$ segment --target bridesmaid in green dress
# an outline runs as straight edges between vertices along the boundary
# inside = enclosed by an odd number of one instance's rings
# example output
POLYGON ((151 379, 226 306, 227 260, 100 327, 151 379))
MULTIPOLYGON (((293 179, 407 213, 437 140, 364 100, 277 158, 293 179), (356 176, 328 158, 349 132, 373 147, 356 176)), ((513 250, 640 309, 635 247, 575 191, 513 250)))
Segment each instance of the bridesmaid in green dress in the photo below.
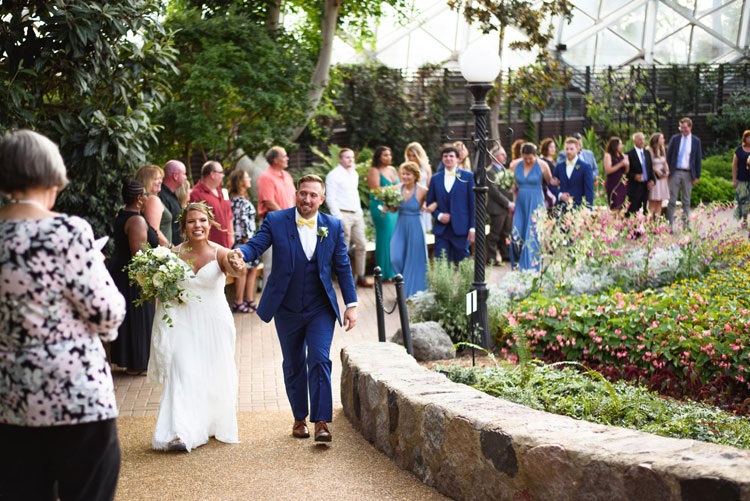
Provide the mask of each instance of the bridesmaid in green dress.
MULTIPOLYGON (((383 211, 379 208, 383 204, 370 194, 370 211, 375 228, 376 238, 375 264, 381 268, 383 280, 392 279, 394 276, 390 256, 390 243, 395 227, 398 216, 396 212, 383 211)), ((373 154, 372 165, 367 174, 368 189, 373 190, 384 186, 395 185, 399 183, 397 171, 391 166, 392 160, 392 153, 390 148, 383 146, 378 146, 373 154)))

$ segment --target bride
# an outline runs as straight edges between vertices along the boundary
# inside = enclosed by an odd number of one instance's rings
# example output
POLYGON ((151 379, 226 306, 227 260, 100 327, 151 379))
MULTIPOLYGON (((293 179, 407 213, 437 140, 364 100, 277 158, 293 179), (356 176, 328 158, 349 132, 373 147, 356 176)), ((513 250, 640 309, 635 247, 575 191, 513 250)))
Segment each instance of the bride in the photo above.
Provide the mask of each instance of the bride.
POLYGON ((234 320, 224 294, 225 273, 236 277, 245 272, 245 264, 234 252, 208 240, 209 227, 216 225, 212 211, 206 203, 189 203, 184 210, 180 222, 182 232, 188 240, 174 249, 179 256, 193 267, 184 288, 189 294, 185 303, 159 304, 153 326, 151 354, 148 370, 149 379, 164 385, 153 441, 153 449, 176 451, 188 451, 206 443, 211 435, 224 443, 238 443, 236 411, 238 380, 235 362, 235 329, 234 320), (172 319, 171 327, 164 319, 165 313, 172 319))

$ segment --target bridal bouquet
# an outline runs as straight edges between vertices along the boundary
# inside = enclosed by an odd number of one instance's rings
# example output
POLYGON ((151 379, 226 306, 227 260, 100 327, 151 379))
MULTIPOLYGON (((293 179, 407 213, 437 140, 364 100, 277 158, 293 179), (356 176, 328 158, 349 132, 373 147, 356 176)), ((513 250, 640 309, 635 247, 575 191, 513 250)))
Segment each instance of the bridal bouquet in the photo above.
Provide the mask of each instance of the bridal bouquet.
POLYGON ((500 189, 507 190, 511 190, 515 183, 515 174, 508 169, 504 169, 496 175, 493 181, 500 189))
MULTIPOLYGON (((136 307, 146 302, 156 299, 167 308, 171 307, 170 302, 174 300, 181 304, 185 302, 189 296, 183 287, 184 281, 192 270, 189 264, 184 261, 166 247, 158 246, 158 247, 139 250, 133 257, 127 268, 128 276, 132 284, 137 284, 142 290, 141 296, 134 300, 136 307)), ((171 320, 165 313, 164 320, 171 325, 171 320)))
POLYGON ((372 195, 381 202, 385 209, 394 210, 398 209, 403 201, 403 197, 398 186, 384 186, 382 187, 371 190, 372 195))

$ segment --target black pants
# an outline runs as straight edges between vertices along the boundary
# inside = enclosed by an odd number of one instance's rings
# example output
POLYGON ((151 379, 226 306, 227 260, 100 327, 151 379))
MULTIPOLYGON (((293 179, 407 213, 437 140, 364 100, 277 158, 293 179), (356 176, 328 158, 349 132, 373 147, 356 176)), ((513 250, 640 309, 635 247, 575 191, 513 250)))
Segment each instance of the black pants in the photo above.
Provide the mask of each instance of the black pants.
POLYGON ((630 201, 630 205, 627 210, 627 214, 632 214, 641 209, 645 212, 647 211, 648 193, 647 182, 639 182, 628 180, 627 190, 628 194, 628 200, 630 201))
POLYGON ((78 500, 84 501, 113 500, 120 467, 120 452, 115 419, 75 425, 40 427, 25 427, 0 424, 0 501, 28 500, 55 501, 58 497, 61 501, 78 500))

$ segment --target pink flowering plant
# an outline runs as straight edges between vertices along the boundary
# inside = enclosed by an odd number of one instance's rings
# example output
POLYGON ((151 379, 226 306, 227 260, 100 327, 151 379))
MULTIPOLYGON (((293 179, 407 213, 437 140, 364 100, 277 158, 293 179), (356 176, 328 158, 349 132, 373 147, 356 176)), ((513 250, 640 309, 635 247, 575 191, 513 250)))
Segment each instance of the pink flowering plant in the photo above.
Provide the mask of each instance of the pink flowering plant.
POLYGON ((725 218, 719 217, 723 206, 699 206, 691 212, 690 228, 683 228, 679 222, 675 222, 675 231, 670 231, 666 220, 640 212, 626 218, 605 208, 590 209, 585 207, 566 210, 558 217, 547 217, 542 210, 533 215, 540 246, 539 260, 540 270, 537 274, 519 277, 507 276, 510 286, 514 281, 518 292, 541 289, 553 295, 595 293, 617 287, 627 290, 640 290, 667 285, 682 278, 698 277, 714 269, 725 267, 735 257, 726 251, 745 237, 735 228, 730 228, 725 218))
POLYGON ((661 393, 678 397, 684 396, 724 406, 742 414, 750 412, 750 387, 747 369, 750 363, 750 265, 746 260, 750 247, 746 241, 727 245, 720 254, 725 261, 734 255, 734 264, 711 272, 700 278, 685 278, 659 290, 648 289, 638 292, 624 292, 617 288, 601 294, 581 295, 549 295, 537 290, 521 301, 511 304, 502 316, 496 338, 503 354, 512 359, 517 357, 517 344, 524 347, 520 352, 548 361, 578 361, 613 379, 639 380, 661 393))

